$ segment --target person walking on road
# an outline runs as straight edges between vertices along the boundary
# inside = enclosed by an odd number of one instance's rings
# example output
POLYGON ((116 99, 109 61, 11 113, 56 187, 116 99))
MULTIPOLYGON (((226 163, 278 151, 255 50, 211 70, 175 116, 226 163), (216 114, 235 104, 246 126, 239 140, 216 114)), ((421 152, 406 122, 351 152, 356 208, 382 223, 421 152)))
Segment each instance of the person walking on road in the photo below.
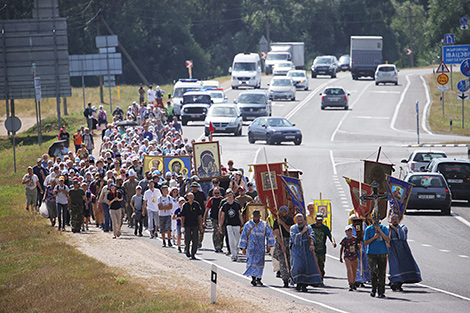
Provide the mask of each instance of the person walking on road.
POLYGON ((79 233, 82 227, 83 221, 83 216, 84 202, 86 202, 85 191, 80 188, 80 182, 77 180, 73 180, 73 189, 69 190, 70 203, 69 210, 71 214, 71 225, 73 233, 79 233))
POLYGON ((269 253, 275 243, 275 239, 271 227, 264 221, 260 219, 261 215, 259 210, 255 209, 253 212, 252 220, 248 221, 243 227, 243 229, 238 247, 242 249, 242 253, 247 256, 246 270, 243 275, 250 276, 252 277, 251 285, 255 286, 262 286, 263 284, 261 280, 263 273, 265 262, 265 252, 269 253))
POLYGON ((145 216, 145 214, 143 208, 143 203, 142 188, 141 186, 137 186, 135 190, 136 191, 135 195, 132 196, 130 201, 130 205, 133 211, 135 217, 134 222, 135 228, 134 235, 137 236, 142 237, 143 225, 142 219, 143 220, 145 216))
POLYGON ((294 219, 288 215, 289 210, 287 206, 281 206, 279 209, 279 214, 277 219, 273 223, 273 231, 276 238, 276 243, 274 251, 274 258, 279 261, 280 267, 280 272, 285 288, 287 288, 289 283, 290 275, 290 270, 289 272, 290 264, 290 230, 291 226, 295 224, 294 219))
POLYGON ((241 207, 239 203, 235 201, 233 191, 229 188, 226 193, 226 197, 227 201, 223 204, 221 208, 221 212, 219 222, 219 232, 223 235, 223 226, 225 221, 230 248, 232 261, 236 262, 238 259, 238 244, 240 237, 240 229, 243 224, 243 219, 241 211, 241 207))
POLYGON ((163 243, 163 247, 166 247, 166 243, 165 240, 168 239, 168 247, 172 247, 171 238, 171 213, 173 206, 171 197, 169 195, 168 188, 168 184, 163 184, 161 188, 162 195, 158 198, 159 218, 159 225, 163 243))
POLYGON ((399 224, 399 217, 396 215, 392 215, 389 227, 390 247, 388 260, 389 264, 390 280, 392 291, 403 291, 402 287, 403 283, 417 283, 421 281, 421 275, 419 267, 414 259, 410 248, 407 242, 407 238, 408 230, 406 226, 402 224, 399 224))
POLYGON ((57 212, 58 220, 58 230, 65 231, 66 217, 66 210, 68 209, 69 201, 69 189, 67 185, 65 185, 65 178, 61 175, 59 178, 59 183, 54 189, 54 194, 56 201, 57 212))
POLYGON ((388 228, 380 224, 380 221, 375 221, 374 223, 366 228, 364 235, 364 243, 367 247, 367 253, 371 278, 372 290, 369 296, 374 297, 378 291, 378 298, 385 298, 385 282, 387 258, 389 251, 390 244, 389 243, 389 233, 388 228))
POLYGON ((148 190, 145 191, 144 196, 144 209, 148 218, 148 229, 150 232, 150 239, 156 238, 158 237, 159 217, 159 213, 158 200, 162 195, 160 190, 155 188, 155 184, 154 180, 150 180, 148 184, 148 190))
POLYGON ((116 184, 112 183, 109 186, 107 198, 109 206, 110 214, 112 222, 113 232, 114 235, 113 238, 114 239, 121 236, 121 218, 122 214, 121 209, 121 203, 123 200, 123 195, 117 189, 116 184))
POLYGON ((315 253, 320 271, 323 279, 325 275, 325 269, 324 271, 325 266, 326 256, 326 243, 327 237, 331 242, 334 248, 336 248, 336 242, 330 231, 329 227, 323 223, 324 218, 322 213, 316 213, 315 222, 316 223, 310 224, 315 234, 316 242, 315 249, 315 253))
POLYGON ((204 228, 207 226, 206 221, 208 216, 210 216, 212 224, 213 232, 212 236, 214 248, 216 253, 222 253, 224 235, 219 232, 219 222, 218 218, 220 206, 222 200, 221 191, 218 187, 215 187, 212 193, 213 195, 207 203, 206 208, 203 219, 204 228))
POLYGON ((299 213, 295 217, 296 224, 293 225, 290 230, 290 242, 292 246, 291 255, 291 263, 292 261, 291 271, 292 277, 296 285, 296 289, 307 293, 307 286, 310 285, 317 286, 322 284, 321 274, 318 267, 315 255, 315 236, 313 230, 306 222, 303 215, 299 213))
POLYGON ((357 239, 357 237, 353 236, 353 225, 347 225, 345 229, 346 237, 343 238, 340 244, 341 245, 339 261, 343 264, 343 252, 344 254, 344 261, 346 265, 348 282, 349 284, 349 291, 357 290, 355 283, 358 264, 358 252, 360 249, 360 244, 357 239))
POLYGON ((28 212, 31 205, 31 211, 35 212, 39 211, 37 206, 38 202, 37 200, 38 196, 38 188, 42 195, 43 193, 43 189, 40 183, 37 175, 33 173, 33 169, 30 165, 27 169, 28 173, 24 175, 22 180, 22 184, 26 185, 25 189, 26 201, 26 209, 28 212))
POLYGON ((199 235, 198 232, 203 232, 202 217, 203 213, 201 208, 198 202, 194 200, 194 194, 190 192, 186 194, 187 202, 183 206, 181 214, 182 227, 184 228, 185 236, 185 252, 187 257, 192 259, 196 259, 195 255, 197 251, 198 247, 198 239, 199 235))

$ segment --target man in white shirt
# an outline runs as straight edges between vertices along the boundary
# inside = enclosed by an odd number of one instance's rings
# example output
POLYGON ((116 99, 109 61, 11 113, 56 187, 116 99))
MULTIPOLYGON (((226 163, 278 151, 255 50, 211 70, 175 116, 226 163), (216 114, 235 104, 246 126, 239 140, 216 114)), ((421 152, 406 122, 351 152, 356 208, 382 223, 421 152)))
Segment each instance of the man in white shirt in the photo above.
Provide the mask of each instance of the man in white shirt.
POLYGON ((41 191, 41 193, 43 193, 43 189, 40 185, 38 176, 33 172, 33 169, 30 165, 27 170, 28 172, 29 173, 25 174, 22 180, 22 184, 26 185, 25 191, 26 199, 26 210, 29 211, 29 207, 31 204, 32 210, 34 207, 34 211, 37 212, 38 208, 37 207, 37 186, 41 191))
POLYGON ((157 233, 159 225, 159 214, 158 199, 162 196, 161 191, 155 188, 155 184, 153 180, 151 180, 148 185, 149 189, 144 193, 144 203, 143 207, 144 207, 146 211, 146 215, 148 216, 148 228, 151 234, 150 238, 152 239, 158 237, 157 233))
POLYGON ((155 101, 155 92, 152 88, 152 86, 149 86, 149 88, 147 92, 148 101, 146 102, 149 104, 153 104, 155 101))
POLYGON ((173 207, 171 198, 168 194, 168 185, 164 184, 161 186, 162 194, 158 200, 159 214, 159 220, 160 232, 162 237, 163 243, 163 247, 167 247, 166 246, 165 238, 166 240, 166 233, 168 236, 168 246, 172 248, 171 237, 171 212, 173 207))

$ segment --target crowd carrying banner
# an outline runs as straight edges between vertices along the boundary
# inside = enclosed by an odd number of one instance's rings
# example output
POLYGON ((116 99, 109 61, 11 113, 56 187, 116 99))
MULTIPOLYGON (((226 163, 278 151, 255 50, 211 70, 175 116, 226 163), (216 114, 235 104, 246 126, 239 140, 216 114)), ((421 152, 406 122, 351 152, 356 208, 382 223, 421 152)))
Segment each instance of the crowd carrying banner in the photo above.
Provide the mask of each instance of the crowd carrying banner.
POLYGON ((332 216, 331 201, 329 200, 314 200, 314 202, 315 214, 320 213, 322 213, 324 218, 323 223, 327 226, 332 230, 332 216))
POLYGON ((368 195, 372 194, 372 188, 370 185, 351 179, 347 177, 344 177, 350 188, 350 192, 353 206, 355 211, 358 216, 364 218, 372 212, 373 206, 373 201, 360 200, 360 195, 368 195))
POLYGON ((268 170, 267 164, 256 164, 252 165, 254 170, 254 176, 257 190, 260 201, 274 214, 277 214, 277 209, 281 206, 286 204, 285 191, 284 193, 283 183, 280 177, 283 173, 283 163, 269 163, 269 167, 270 173, 268 170), (276 203, 273 196, 273 195, 273 190, 276 198, 276 203), (272 186, 270 185, 272 180, 272 186))
POLYGON ((301 213, 305 216, 305 203, 303 193, 303 191, 300 179, 292 177, 284 176, 281 175, 280 177, 285 188, 285 189, 290 197, 295 207, 296 212, 301 213))
POLYGON ((403 218, 411 192, 413 185, 409 183, 391 176, 387 176, 386 180, 387 184, 387 191, 390 197, 389 201, 390 203, 390 212, 389 216, 393 214, 398 215, 400 222, 403 218))

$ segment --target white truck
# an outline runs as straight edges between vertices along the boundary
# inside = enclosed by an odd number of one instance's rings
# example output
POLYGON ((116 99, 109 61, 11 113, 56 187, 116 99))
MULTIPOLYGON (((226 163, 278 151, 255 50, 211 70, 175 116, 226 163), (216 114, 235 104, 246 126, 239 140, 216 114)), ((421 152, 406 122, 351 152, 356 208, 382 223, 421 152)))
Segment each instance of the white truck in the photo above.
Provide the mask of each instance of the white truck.
POLYGON ((350 41, 350 69, 353 80, 356 80, 360 77, 365 77, 369 76, 374 78, 375 72, 378 65, 382 63, 382 56, 383 40, 382 36, 351 36, 350 41))
POLYGON ((304 55, 304 42, 278 42, 276 43, 271 43, 271 51, 267 53, 267 58, 265 62, 265 74, 271 74, 275 64, 285 61, 292 61, 296 68, 297 69, 303 69, 305 64, 304 55))

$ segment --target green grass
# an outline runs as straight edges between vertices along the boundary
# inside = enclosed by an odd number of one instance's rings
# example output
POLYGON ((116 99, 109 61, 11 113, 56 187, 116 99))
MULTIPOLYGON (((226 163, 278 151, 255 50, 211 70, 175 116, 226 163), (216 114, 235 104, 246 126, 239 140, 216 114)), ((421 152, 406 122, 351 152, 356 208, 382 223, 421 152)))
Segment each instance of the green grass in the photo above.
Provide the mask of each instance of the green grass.
MULTIPOLYGON (((438 84, 436 79, 438 74, 430 74, 426 76, 427 83, 429 84, 430 91, 432 98, 432 104, 429 116, 429 124, 433 132, 440 133, 470 136, 470 111, 469 107, 470 101, 465 100, 464 111, 465 118, 464 123, 464 127, 462 127, 462 101, 457 99, 457 94, 461 93, 456 89, 457 82, 465 78, 461 73, 453 73, 452 76, 454 89, 444 93, 444 115, 443 113, 442 106, 440 102, 440 97, 442 93, 437 91, 438 84), (453 121, 453 130, 450 132, 450 117, 453 121)), ((450 80, 448 84, 450 88, 450 80)))

